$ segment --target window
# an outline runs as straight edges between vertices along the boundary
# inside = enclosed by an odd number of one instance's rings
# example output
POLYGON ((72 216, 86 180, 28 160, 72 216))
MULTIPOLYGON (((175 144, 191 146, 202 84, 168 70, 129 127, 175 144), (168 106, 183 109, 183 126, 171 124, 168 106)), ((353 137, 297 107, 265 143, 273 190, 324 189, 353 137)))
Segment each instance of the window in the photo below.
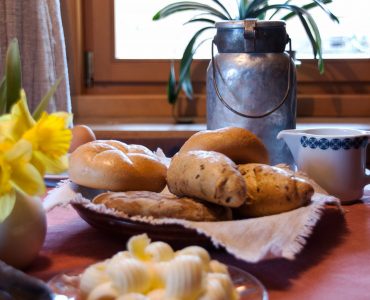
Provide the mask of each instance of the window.
MULTIPOLYGON (((164 121, 172 120, 171 115, 172 107, 166 103, 165 88, 168 76, 170 61, 162 54, 150 59, 138 59, 136 50, 124 59, 116 59, 126 55, 118 50, 116 54, 114 34, 122 36, 122 43, 132 43, 123 38, 127 35, 114 29, 115 4, 114 0, 60 0, 64 9, 65 29, 68 41, 71 41, 70 55, 75 61, 70 63, 74 75, 72 85, 75 84, 74 110, 75 116, 83 122, 103 121, 108 122, 164 121), (88 87, 84 85, 82 63, 88 52, 92 58, 94 86, 88 87)), ((368 46, 369 37, 365 35, 355 38, 365 49, 356 59, 325 59, 325 73, 322 77, 318 72, 315 61, 303 55, 302 64, 298 69, 298 116, 336 117, 370 117, 370 82, 368 46)), ((201 120, 205 118, 205 72, 209 59, 199 59, 193 65, 193 79, 195 83, 195 91, 198 97, 196 110, 201 120)), ((162 8, 164 1, 139 0, 135 1, 117 0, 117 8, 130 18, 122 29, 128 25, 135 30, 145 25, 134 20, 141 14, 132 13, 134 2, 143 5, 155 4, 162 8)), ((348 35, 340 36, 337 40, 334 34, 329 40, 332 47, 348 45, 344 38, 348 35)), ((369 26, 365 24, 358 27, 368 33, 369 26)), ((150 19, 157 9, 152 12, 146 12, 146 19, 150 19)), ((144 34, 152 36, 151 32, 143 30, 144 34)), ((176 42, 181 52, 184 48, 176 42)), ((157 26, 166 26, 159 21, 157 26)), ((356 17, 369 22, 367 17, 362 18, 356 17)), ((176 21, 177 25, 181 27, 181 22, 176 21)), ((356 3, 356 14, 359 11, 356 3)), ((179 57, 177 53, 172 57, 179 57)))
MULTIPOLYGON (((189 19, 195 15, 193 12, 182 12, 159 21, 152 21, 153 15, 166 5, 173 3, 173 0, 154 1, 150 0, 142 0, 130 2, 126 0, 114 0, 115 59, 160 59, 181 58, 183 50, 195 31, 200 28, 199 23, 190 23, 183 26, 189 19)), ((366 15, 360 17, 359 12, 367 13, 368 0, 357 0, 354 10, 352 5, 348 9, 348 2, 342 1, 335 1, 328 4, 328 8, 339 18, 340 23, 333 22, 320 8, 311 9, 310 12, 318 24, 322 36, 324 57, 329 58, 370 58, 370 34, 369 30, 370 22, 366 15)), ((293 42, 293 46, 297 53, 299 58, 313 58, 311 46, 299 19, 295 17, 287 21, 287 31, 293 42)), ((200 46, 195 57, 202 59, 210 59, 211 40, 215 32, 210 32, 204 37, 210 39, 200 46)), ((226 3, 229 10, 235 12, 236 0, 223 0, 222 3, 226 3)), ((274 19, 278 19, 287 14, 287 10, 281 10, 274 19)), ((208 0, 197 0, 208 5, 215 6, 213 2, 208 0)), ((296 4, 301 5, 303 1, 291 1, 290 4, 296 4)), ((270 4, 282 3, 282 0, 273 0, 270 4)))

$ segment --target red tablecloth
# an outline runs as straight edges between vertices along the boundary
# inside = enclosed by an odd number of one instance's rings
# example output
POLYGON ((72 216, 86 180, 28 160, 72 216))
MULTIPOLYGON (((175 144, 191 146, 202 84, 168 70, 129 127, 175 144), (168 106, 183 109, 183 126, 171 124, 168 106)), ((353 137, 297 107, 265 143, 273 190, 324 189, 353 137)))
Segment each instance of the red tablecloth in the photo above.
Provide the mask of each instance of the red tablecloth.
MULTIPOLYGON (((301 300, 308 299, 357 299, 370 299, 370 204, 358 203, 349 206, 345 206, 346 214, 343 216, 331 210, 326 211, 316 227, 305 248, 294 261, 278 259, 251 264, 238 261, 222 250, 211 249, 211 255, 215 258, 229 264, 237 266, 254 275, 266 286, 270 299, 297 299, 301 300)), ((47 280, 55 274, 66 270, 84 266, 111 256, 118 251, 123 250, 127 241, 123 238, 119 238, 93 228, 82 220, 71 207, 55 209, 48 213, 48 231, 45 243, 39 256, 26 272, 36 277, 47 280)))

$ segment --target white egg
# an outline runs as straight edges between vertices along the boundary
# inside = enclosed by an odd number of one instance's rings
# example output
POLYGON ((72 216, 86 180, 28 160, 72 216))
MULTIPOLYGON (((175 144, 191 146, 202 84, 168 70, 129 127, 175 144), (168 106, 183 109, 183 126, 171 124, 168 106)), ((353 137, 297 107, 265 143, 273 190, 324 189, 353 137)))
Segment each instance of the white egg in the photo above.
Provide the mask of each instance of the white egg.
POLYGON ((71 129, 72 133, 72 138, 69 151, 70 153, 72 152, 81 145, 96 140, 96 136, 91 128, 85 125, 76 125, 71 129))

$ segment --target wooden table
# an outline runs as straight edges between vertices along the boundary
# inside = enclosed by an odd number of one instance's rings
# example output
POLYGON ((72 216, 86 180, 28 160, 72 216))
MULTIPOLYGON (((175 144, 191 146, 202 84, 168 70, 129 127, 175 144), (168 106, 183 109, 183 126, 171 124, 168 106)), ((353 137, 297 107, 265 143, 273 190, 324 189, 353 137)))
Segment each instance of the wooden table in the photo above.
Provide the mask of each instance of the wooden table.
MULTIPOLYGON (((211 255, 215 258, 229 264, 237 266, 254 275, 266 286, 271 300, 278 299, 300 299, 334 299, 338 300, 359 299, 370 299, 370 204, 365 201, 344 207, 347 213, 343 216, 330 210, 325 213, 315 228, 313 235, 308 240, 305 248, 293 262, 283 259, 276 259, 253 264, 238 261, 222 250, 211 249, 211 255)), ((118 251, 125 249, 126 240, 108 234, 93 228, 82 220, 71 207, 58 207, 47 214, 48 222, 48 231, 45 243, 39 256, 26 272, 31 275, 46 280, 58 273, 66 270, 84 266, 111 256, 118 251)))

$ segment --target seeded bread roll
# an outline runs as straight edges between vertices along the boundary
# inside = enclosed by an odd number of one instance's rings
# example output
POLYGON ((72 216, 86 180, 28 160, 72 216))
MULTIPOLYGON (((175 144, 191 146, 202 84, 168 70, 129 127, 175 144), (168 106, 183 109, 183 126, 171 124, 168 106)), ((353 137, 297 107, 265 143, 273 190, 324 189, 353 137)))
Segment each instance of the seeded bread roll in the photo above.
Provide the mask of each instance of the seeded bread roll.
POLYGON ((268 164, 269 161, 268 152, 261 140, 251 132, 245 129, 237 127, 226 127, 215 130, 208 130, 197 132, 188 139, 181 148, 179 152, 182 153, 193 150, 202 150, 219 152, 227 156, 237 164, 256 163, 261 163, 268 164))
POLYGON ((163 190, 166 184, 166 176, 167 168, 150 150, 143 146, 139 145, 128 145, 122 142, 113 140, 98 140, 90 142, 79 147, 70 155, 69 162, 69 177, 75 183, 86 187, 114 191, 138 191, 136 190, 159 192, 163 190))
POLYGON ((218 221, 231 220, 232 216, 231 209, 226 207, 219 206, 211 203, 201 202, 195 200, 187 197, 181 197, 181 198, 169 193, 158 193, 143 191, 133 191, 129 192, 119 192, 103 193, 95 197, 92 202, 95 204, 101 204, 110 209, 112 209, 116 212, 118 216, 129 217, 136 216, 160 218, 171 218, 184 219, 192 221, 218 221))
POLYGON ((210 151, 199 151, 190 151, 175 155, 170 164, 167 174, 167 182, 169 190, 174 194, 180 197, 185 196, 198 198, 207 201, 217 204, 230 207, 238 207, 244 203, 246 195, 246 186, 243 178, 233 161, 221 153, 210 151))
POLYGON ((314 192, 313 188, 308 182, 303 179, 296 177, 292 173, 280 168, 262 164, 247 164, 238 166, 239 170, 244 177, 247 187, 247 193, 246 202, 235 211, 242 217, 257 217, 275 214, 295 209, 304 206, 308 204, 314 192))

